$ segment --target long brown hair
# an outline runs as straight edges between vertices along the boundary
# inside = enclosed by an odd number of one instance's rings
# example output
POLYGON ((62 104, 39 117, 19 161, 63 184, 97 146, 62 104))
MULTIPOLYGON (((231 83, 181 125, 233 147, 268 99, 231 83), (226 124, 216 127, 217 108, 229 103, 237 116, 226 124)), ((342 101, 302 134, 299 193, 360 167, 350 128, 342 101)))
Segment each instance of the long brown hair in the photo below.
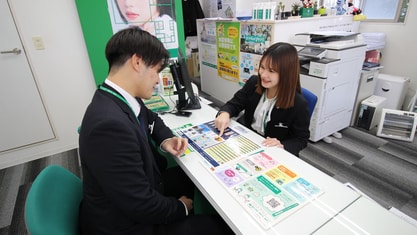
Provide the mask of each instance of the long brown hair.
MULTIPOLYGON (((288 43, 283 42, 279 42, 270 46, 264 53, 260 61, 260 65, 265 64, 268 69, 276 71, 279 75, 279 80, 277 92, 277 97, 276 106, 285 109, 289 108, 294 106, 295 94, 297 92, 301 94, 300 77, 300 67, 299 62, 298 53, 295 47, 288 43)), ((258 71, 258 82, 256 90, 257 94, 261 94, 266 90, 261 84, 261 79, 258 71)))

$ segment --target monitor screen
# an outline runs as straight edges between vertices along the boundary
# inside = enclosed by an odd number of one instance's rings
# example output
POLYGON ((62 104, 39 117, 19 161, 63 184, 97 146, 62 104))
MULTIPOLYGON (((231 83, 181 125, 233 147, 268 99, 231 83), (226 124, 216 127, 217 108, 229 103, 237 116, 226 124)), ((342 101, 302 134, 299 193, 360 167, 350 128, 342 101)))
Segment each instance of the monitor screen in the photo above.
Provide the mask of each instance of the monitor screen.
POLYGON ((178 98, 176 106, 177 110, 183 110, 200 109, 201 107, 199 99, 195 94, 192 87, 191 79, 189 75, 186 63, 184 58, 180 56, 177 61, 173 60, 170 61, 169 65, 172 75, 176 89, 176 93, 178 96, 178 98))

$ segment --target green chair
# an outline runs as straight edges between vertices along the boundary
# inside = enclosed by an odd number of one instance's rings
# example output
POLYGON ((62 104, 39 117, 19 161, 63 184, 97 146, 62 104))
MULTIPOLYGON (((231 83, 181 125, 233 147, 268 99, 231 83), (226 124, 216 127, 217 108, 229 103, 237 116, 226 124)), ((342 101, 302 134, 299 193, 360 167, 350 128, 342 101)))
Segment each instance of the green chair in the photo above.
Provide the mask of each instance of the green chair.
POLYGON ((44 235, 48 234, 61 235, 71 235, 78 234, 78 220, 79 206, 82 199, 82 182, 80 178, 61 166, 55 165, 50 165, 41 171, 34 181, 27 195, 25 207, 25 221, 28 232, 33 235, 44 235))

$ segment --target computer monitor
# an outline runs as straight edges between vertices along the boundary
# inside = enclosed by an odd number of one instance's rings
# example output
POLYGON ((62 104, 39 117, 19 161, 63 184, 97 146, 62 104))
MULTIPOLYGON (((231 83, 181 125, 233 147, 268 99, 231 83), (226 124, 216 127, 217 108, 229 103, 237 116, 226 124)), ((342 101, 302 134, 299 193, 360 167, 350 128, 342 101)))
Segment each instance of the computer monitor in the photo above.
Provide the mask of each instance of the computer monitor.
POLYGON ((177 60, 170 60, 169 66, 170 68, 176 89, 176 94, 178 95, 178 99, 176 105, 177 110, 185 110, 200 109, 201 107, 199 99, 195 94, 193 90, 191 81, 186 64, 185 59, 180 56, 177 60))

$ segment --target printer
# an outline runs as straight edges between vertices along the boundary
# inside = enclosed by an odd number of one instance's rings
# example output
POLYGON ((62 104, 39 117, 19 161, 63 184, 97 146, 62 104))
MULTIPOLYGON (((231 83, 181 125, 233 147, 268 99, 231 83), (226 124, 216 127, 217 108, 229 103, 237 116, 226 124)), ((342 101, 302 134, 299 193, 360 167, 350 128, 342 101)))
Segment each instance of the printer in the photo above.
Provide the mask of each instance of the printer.
POLYGON ((316 47, 332 49, 343 49, 357 46, 361 45, 365 45, 364 39, 361 34, 353 32, 337 31, 317 31, 319 32, 300 33, 296 34, 292 39, 292 43, 295 45, 316 47))
POLYGON ((341 138, 339 131, 350 125, 363 64, 365 58, 366 46, 361 35, 357 33, 338 31, 319 31, 321 32, 300 33, 293 36, 290 42, 297 48, 300 60, 300 76, 301 86, 306 88, 315 94, 318 98, 317 103, 312 115, 310 123, 310 140, 314 142, 318 141, 322 139, 326 142, 332 142, 332 137, 341 138))
POLYGON ((300 57, 300 61, 302 64, 302 68, 306 69, 310 75, 316 76, 324 78, 327 77, 328 68, 331 62, 335 62, 341 59, 336 51, 365 46, 363 37, 358 33, 339 31, 318 31, 320 32, 300 33, 294 35, 291 42, 298 50, 300 57))

